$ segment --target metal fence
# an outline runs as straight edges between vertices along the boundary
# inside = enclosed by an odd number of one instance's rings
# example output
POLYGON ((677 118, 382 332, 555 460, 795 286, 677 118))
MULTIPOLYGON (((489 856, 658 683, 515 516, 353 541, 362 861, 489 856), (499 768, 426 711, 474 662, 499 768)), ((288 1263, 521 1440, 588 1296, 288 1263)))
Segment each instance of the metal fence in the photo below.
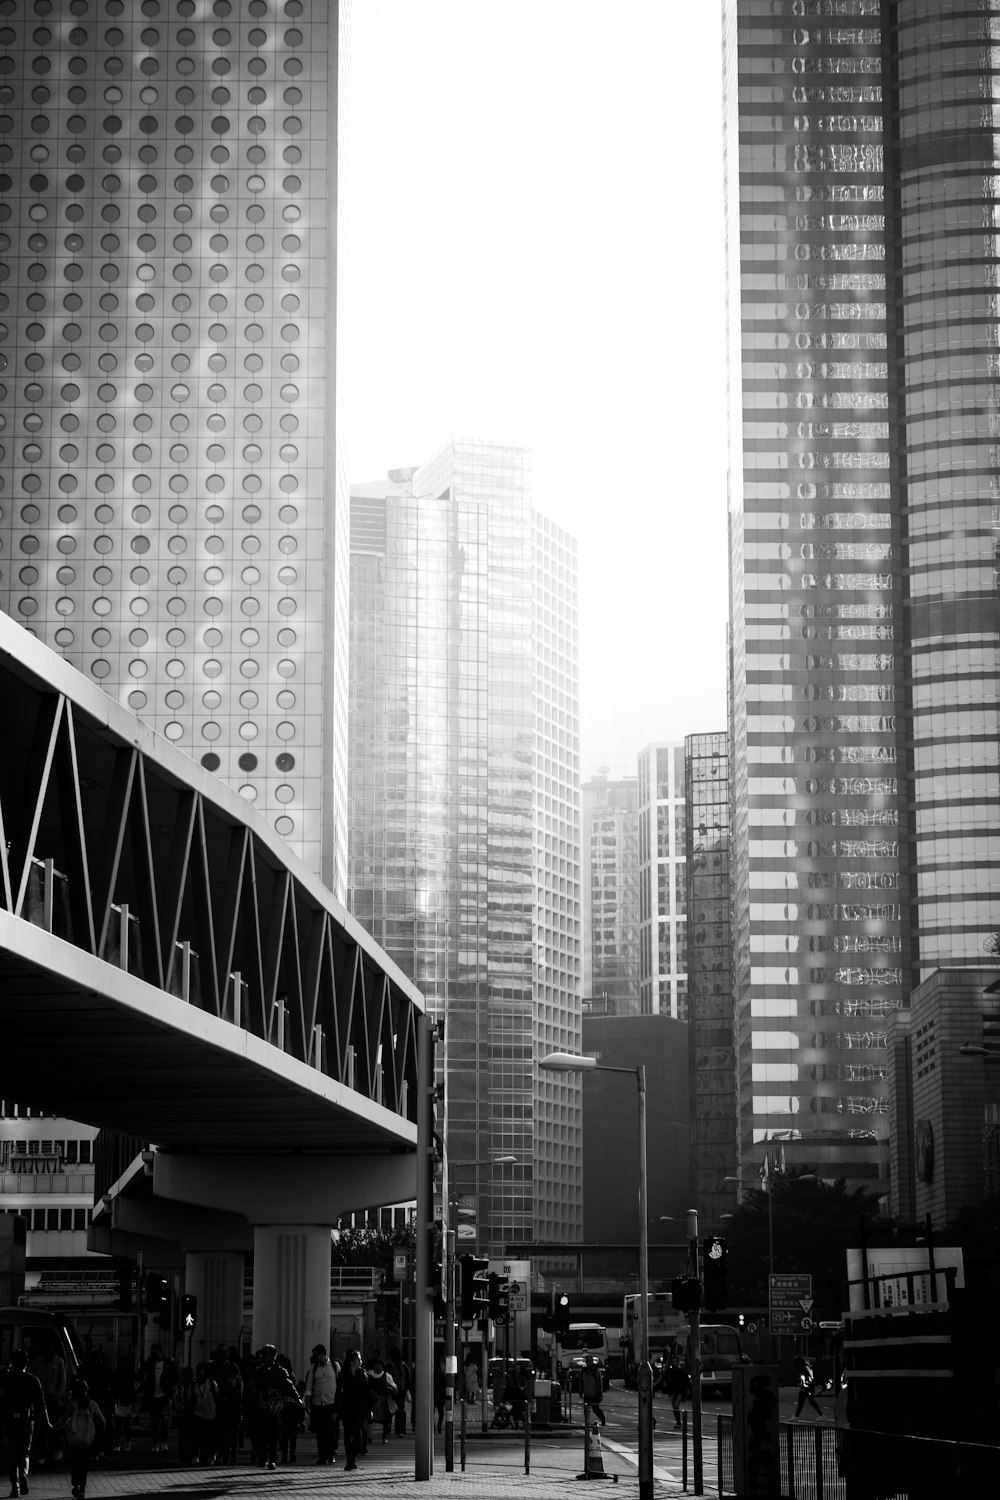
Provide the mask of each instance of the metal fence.
MULTIPOLYGON (((780 1423, 781 1500, 945 1500, 949 1496, 1000 1496, 1000 1446, 876 1432, 820 1424, 780 1423)), ((718 1419, 718 1495, 735 1496, 733 1453, 733 1417, 721 1414, 718 1419)))

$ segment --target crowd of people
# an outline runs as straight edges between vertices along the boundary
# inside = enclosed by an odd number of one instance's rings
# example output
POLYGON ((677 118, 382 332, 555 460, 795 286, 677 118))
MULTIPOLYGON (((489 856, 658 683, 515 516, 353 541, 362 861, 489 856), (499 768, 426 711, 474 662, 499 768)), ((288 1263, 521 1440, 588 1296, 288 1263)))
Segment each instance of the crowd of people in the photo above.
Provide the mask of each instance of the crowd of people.
POLYGON ((334 1465, 343 1438, 345 1469, 352 1470, 371 1443, 405 1435, 412 1426, 413 1376, 397 1348, 384 1360, 377 1355, 366 1368, 358 1350, 348 1352, 342 1364, 331 1358, 324 1344, 314 1346, 305 1378, 297 1379, 288 1359, 269 1343, 250 1357, 241 1358, 236 1347, 219 1345, 209 1359, 183 1369, 156 1344, 138 1368, 125 1356, 114 1366, 97 1350, 72 1380, 55 1346, 29 1361, 23 1349, 13 1351, 0 1392, 0 1421, 13 1497, 28 1494, 31 1454, 41 1463, 69 1457, 72 1497, 83 1500, 91 1461, 133 1451, 134 1422, 142 1413, 148 1417, 151 1452, 171 1452, 171 1433, 175 1434, 177 1461, 186 1465, 236 1464, 245 1452, 250 1463, 268 1471, 297 1461, 298 1436, 307 1428, 316 1436, 316 1465, 334 1465))

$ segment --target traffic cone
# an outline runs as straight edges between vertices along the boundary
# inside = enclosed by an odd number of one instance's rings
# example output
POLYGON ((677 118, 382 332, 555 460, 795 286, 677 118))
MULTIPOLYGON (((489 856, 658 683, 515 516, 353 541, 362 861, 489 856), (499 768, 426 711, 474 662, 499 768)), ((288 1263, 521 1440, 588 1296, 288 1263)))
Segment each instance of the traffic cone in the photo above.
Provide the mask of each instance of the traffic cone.
POLYGON ((604 1467, 599 1423, 595 1419, 591 1426, 591 1439, 587 1450, 586 1475, 588 1479, 606 1477, 604 1467))

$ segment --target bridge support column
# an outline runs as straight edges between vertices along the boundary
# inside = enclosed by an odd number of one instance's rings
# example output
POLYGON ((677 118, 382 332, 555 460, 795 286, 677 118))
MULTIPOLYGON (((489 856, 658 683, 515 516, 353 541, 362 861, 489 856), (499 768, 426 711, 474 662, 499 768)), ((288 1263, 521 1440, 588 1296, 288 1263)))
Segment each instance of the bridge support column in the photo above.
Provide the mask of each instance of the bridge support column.
POLYGON ((329 1347, 330 1331, 331 1229, 323 1226, 286 1224, 254 1226, 253 1349, 270 1342, 288 1356, 298 1379, 308 1370, 310 1352, 317 1342, 329 1347))
POLYGON ((243 1290, 244 1258, 242 1254, 219 1251, 187 1252, 185 1259, 184 1290, 197 1298, 197 1327, 185 1344, 185 1361, 195 1368, 199 1361, 206 1360, 220 1343, 236 1346, 242 1355, 244 1342, 249 1338, 250 1330, 243 1326, 243 1290))

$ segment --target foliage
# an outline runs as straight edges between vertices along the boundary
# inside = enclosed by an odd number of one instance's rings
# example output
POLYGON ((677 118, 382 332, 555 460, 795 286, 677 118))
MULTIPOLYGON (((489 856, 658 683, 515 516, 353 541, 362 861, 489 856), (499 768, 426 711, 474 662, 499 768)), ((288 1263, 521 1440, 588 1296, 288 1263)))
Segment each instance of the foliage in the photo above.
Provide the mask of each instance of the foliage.
MULTIPOLYGON (((846 1305, 846 1250, 861 1244, 861 1217, 870 1225, 879 1213, 879 1197, 864 1189, 848 1191, 843 1178, 829 1184, 804 1173, 771 1176, 774 1273, 811 1273, 816 1315, 837 1319, 846 1305)), ((729 1306, 762 1308, 768 1305, 769 1241, 768 1193, 760 1188, 748 1191, 741 1206, 725 1226, 727 1253, 729 1306)))
POLYGON ((331 1259, 333 1265, 374 1266, 392 1269, 394 1251, 405 1248, 413 1250, 415 1243, 415 1231, 412 1224, 402 1228, 392 1229, 382 1228, 372 1222, 339 1229, 333 1241, 331 1259))

